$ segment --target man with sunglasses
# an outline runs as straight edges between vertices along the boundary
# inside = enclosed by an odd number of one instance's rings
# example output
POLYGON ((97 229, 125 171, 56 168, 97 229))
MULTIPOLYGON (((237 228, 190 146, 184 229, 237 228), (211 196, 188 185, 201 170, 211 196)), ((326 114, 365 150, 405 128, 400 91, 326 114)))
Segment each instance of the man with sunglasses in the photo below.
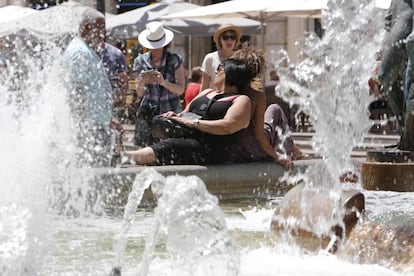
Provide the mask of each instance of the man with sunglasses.
POLYGON ((219 88, 214 85, 215 78, 215 74, 216 70, 221 63, 232 55, 234 50, 239 43, 242 35, 242 30, 238 27, 231 24, 226 24, 219 27, 215 33, 213 39, 215 43, 218 50, 207 54, 204 58, 201 68, 202 74, 202 80, 200 88, 200 92, 208 88, 217 89, 219 88))

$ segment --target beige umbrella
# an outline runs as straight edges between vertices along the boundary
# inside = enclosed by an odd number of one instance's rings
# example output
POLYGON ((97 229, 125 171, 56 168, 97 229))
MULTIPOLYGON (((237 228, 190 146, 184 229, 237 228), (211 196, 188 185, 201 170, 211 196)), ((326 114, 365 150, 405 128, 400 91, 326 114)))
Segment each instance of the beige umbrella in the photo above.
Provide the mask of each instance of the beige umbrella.
MULTIPOLYGON (((242 29, 244 34, 256 34, 260 32, 261 25, 260 22, 246 18, 231 18, 208 19, 209 18, 185 19, 178 18, 172 19, 163 19, 162 17, 169 14, 181 11, 189 11, 201 7, 201 6, 179 0, 173 1, 164 0, 158 3, 135 9, 131 11, 119 14, 106 20, 106 28, 111 40, 116 39, 123 39, 136 38, 139 32, 145 29, 145 25, 149 22, 154 21, 161 21, 165 27, 176 33, 189 36, 188 44, 191 45, 191 36, 212 36, 216 31, 220 25, 227 23, 232 23, 238 26, 242 29)), ((188 56, 191 57, 192 53, 192 49, 190 45, 189 48, 188 56)), ((190 68, 192 67, 190 58, 188 58, 190 68)))
POLYGON ((241 28, 245 34, 260 33, 260 22, 245 18, 230 19, 226 18, 214 19, 183 19, 179 18, 171 19, 163 19, 162 17, 176 12, 193 10, 201 6, 178 0, 174 1, 163 1, 116 15, 106 20, 106 28, 111 37, 116 38, 136 38, 139 32, 145 29, 145 25, 149 22, 154 21, 161 21, 165 27, 176 33, 192 36, 212 36, 219 26, 230 21, 241 28))
POLYGON ((172 14, 162 17, 166 19, 181 18, 218 18, 241 17, 245 17, 260 21, 262 26, 262 48, 264 48, 264 26, 267 20, 276 16, 285 16, 288 12, 293 13, 296 15, 312 17, 316 15, 320 15, 321 11, 327 6, 327 0, 291 0, 287 1, 283 0, 255 0, 253 5, 251 0, 232 0, 202 7, 197 9, 172 14))
MULTIPOLYGON (((253 0, 232 0, 198 8, 192 10, 180 12, 163 16, 164 19, 184 18, 188 19, 193 18, 223 18, 244 17, 254 19, 260 21, 262 26, 270 19, 277 16, 285 16, 308 17, 310 18, 321 17, 323 10, 327 8, 328 0, 253 0)), ((388 7, 390 0, 377 0, 377 6, 381 8, 388 7)), ((264 49, 264 28, 262 28, 262 46, 264 49)))

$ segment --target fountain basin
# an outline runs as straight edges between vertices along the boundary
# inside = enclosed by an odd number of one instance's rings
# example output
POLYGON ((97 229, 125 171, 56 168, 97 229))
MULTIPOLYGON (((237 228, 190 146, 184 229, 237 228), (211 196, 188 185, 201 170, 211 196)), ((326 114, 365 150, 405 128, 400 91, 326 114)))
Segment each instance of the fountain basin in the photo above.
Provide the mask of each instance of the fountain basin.
POLYGON ((396 191, 399 192, 414 192, 414 163, 400 163, 378 162, 364 162, 361 167, 362 185, 365 189, 370 190, 396 191))
POLYGON ((365 189, 372 190, 397 191, 400 192, 414 192, 414 154, 408 151, 392 150, 379 150, 375 151, 367 151, 367 161, 363 163, 361 167, 362 185, 365 189))
MULTIPOLYGON (((227 199, 244 198, 268 198, 283 195, 293 186, 279 179, 287 172, 281 166, 271 162, 258 162, 256 163, 246 163, 202 166, 198 165, 182 165, 160 166, 151 167, 164 176, 174 175, 178 174, 183 176, 196 175, 202 179, 210 193, 223 200, 227 199)), ((102 183, 98 190, 102 193, 105 206, 110 206, 110 208, 125 207, 135 176, 148 167, 144 166, 127 166, 129 167, 109 168, 98 168, 94 169, 95 183, 102 183)), ((295 161, 295 167, 288 173, 291 175, 301 172, 303 173, 309 165, 315 165, 323 161, 319 159, 303 160, 295 161)), ((152 205, 155 201, 154 195, 147 188, 142 201, 143 205, 148 204, 152 205)))

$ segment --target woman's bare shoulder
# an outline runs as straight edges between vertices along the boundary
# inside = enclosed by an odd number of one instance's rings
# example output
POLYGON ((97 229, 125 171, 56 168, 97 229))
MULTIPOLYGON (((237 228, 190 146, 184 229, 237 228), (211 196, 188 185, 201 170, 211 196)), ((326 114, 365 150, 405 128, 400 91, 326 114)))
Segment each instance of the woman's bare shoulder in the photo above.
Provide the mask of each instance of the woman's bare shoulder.
POLYGON ((214 92, 215 92, 215 90, 211 88, 206 88, 208 89, 205 89, 198 94, 201 95, 208 94, 214 92))
POLYGON ((262 91, 251 88, 251 89, 246 92, 245 95, 247 95, 253 101, 265 100, 266 98, 266 94, 262 91))
POLYGON ((235 99, 235 100, 244 101, 252 102, 252 101, 249 96, 245 95, 238 95, 235 99))

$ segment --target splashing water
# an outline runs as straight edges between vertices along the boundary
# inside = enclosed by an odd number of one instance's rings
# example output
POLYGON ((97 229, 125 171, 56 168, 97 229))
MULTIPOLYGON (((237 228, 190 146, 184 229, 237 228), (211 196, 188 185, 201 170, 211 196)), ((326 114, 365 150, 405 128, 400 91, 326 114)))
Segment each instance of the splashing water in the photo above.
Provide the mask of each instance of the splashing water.
POLYGON ((67 102, 67 91, 62 81, 61 68, 59 64, 63 49, 59 44, 34 38, 26 39, 13 34, 4 38, 5 46, 8 50, 8 68, 1 72, 0 79, 2 83, 0 87, 0 156, 0 183, 0 256, 0 269, 3 275, 35 275, 41 262, 45 244, 52 235, 52 219, 56 214, 75 216, 101 212, 99 196, 91 196, 98 193, 87 183, 93 178, 89 168, 79 168, 76 163, 76 147, 74 141, 77 135, 76 122, 72 122, 72 116, 67 102))
MULTIPOLYGON (((148 169, 137 175, 133 184, 132 190, 129 195, 127 204, 125 208, 124 213, 123 222, 119 237, 118 243, 115 248, 116 254, 114 265, 114 270, 120 269, 124 258, 124 253, 127 241, 127 235, 130 228, 133 220, 133 216, 137 209, 137 208, 141 201, 145 190, 149 188, 151 185, 156 187, 157 183, 159 183, 163 186, 165 182, 165 178, 161 175, 157 173, 153 170, 148 169)), ((153 231, 153 233, 157 233, 159 231, 153 231)), ((149 253, 144 256, 150 255, 149 253)))
MULTIPOLYGON (((316 196, 304 198, 313 198, 300 204, 301 217, 293 223, 315 234, 319 237, 334 225, 343 225, 344 210, 341 204, 341 196, 343 186, 340 182, 340 176, 347 172, 358 173, 351 161, 351 154, 353 149, 357 144, 361 144, 371 125, 368 114, 368 105, 375 99, 369 95, 368 82, 375 65, 375 55, 381 45, 383 25, 383 14, 375 6, 375 1, 365 0, 333 0, 328 2, 328 8, 323 14, 322 26, 324 33, 320 39, 315 33, 308 34, 302 41, 297 43, 302 55, 303 60, 296 65, 290 65, 288 57, 284 51, 275 54, 273 58, 277 70, 280 74, 280 83, 275 92, 287 101, 298 106, 299 110, 307 114, 315 132, 312 141, 313 150, 322 157, 322 162, 317 165, 308 167, 304 176, 299 177, 307 184, 302 192, 316 196), (327 205, 314 215, 310 210, 318 207, 318 195, 322 195, 327 205)), ((332 235, 331 244, 336 237, 332 235)), ((289 228, 288 221, 283 223, 289 228)))
POLYGON ((239 269, 239 257, 235 245, 228 232, 223 212, 218 206, 218 201, 216 197, 208 193, 204 184, 198 177, 192 176, 187 178, 176 176, 167 179, 163 195, 159 200, 159 204, 156 210, 156 216, 160 221, 168 236, 167 247, 168 252, 173 255, 173 266, 178 268, 178 275, 204 275, 205 271, 209 271, 213 275, 238 275, 239 269))
POLYGON ((55 50, 45 45, 43 49, 49 51, 51 59, 44 58, 41 63, 30 56, 40 51, 39 44, 32 48, 26 45, 17 54, 20 61, 9 65, 9 70, 1 75, 3 82, 0 93, 0 122, 1 128, 0 137, 1 143, 0 150, 2 158, 0 160, 0 180, 2 184, 0 188, 0 226, 2 234, 0 240, 1 270, 7 275, 20 274, 26 271, 36 271, 37 263, 40 254, 41 244, 46 235, 48 202, 47 197, 51 182, 57 172, 55 168, 63 163, 54 163, 60 150, 60 157, 65 156, 65 150, 61 146, 66 145, 70 149, 67 132, 59 127, 66 123, 64 114, 67 110, 64 104, 64 93, 55 93, 61 89, 53 80, 56 76, 53 72, 52 58, 55 50), (12 224, 6 217, 14 218, 12 224), (40 65, 44 70, 39 70, 40 65))
MULTIPOLYGON (((166 235, 166 249, 173 275, 205 275, 206 271, 214 275, 238 275, 240 267, 239 255, 227 229, 225 218, 223 213, 219 207, 217 198, 208 193, 204 184, 197 176, 184 177, 180 176, 170 176, 165 178, 153 169, 147 169, 137 175, 137 179, 143 179, 136 182, 135 194, 142 196, 143 190, 153 183, 157 185, 155 189, 158 199, 158 204, 155 210, 153 230, 147 239, 146 246, 138 275, 148 275, 153 257, 155 247, 161 234, 166 235)), ((124 218, 124 225, 130 218, 138 203, 139 196, 133 196, 132 204, 128 203, 124 218)), ((128 233, 124 230, 123 236, 128 233)), ((119 261, 115 266, 120 266, 119 261)))
MULTIPOLYGON (((77 236, 83 231, 82 226, 71 224, 66 215, 89 216, 85 209, 98 214, 101 210, 99 194, 90 202, 90 195, 97 186, 88 185, 91 176, 89 171, 75 167, 73 163, 76 132, 73 128, 65 91, 55 64, 63 49, 53 44, 12 37, 10 41, 17 45, 11 57, 7 74, 1 75, 0 98, 0 155, 0 166, 0 269, 3 275, 35 275, 42 270, 42 259, 50 260, 51 273, 74 274, 107 272, 112 260, 111 252, 96 252, 96 243, 89 244, 77 236), (75 245, 61 250, 66 260, 68 251, 77 256, 72 267, 65 262, 54 264, 53 252, 46 252, 45 243, 53 239, 52 226, 55 213, 60 215, 63 230, 72 229, 68 244, 75 245), (89 245, 91 255, 78 253, 89 245), (93 262, 87 259, 92 256, 100 261, 93 262), (88 268, 81 268, 85 263, 88 268)), ((314 147, 326 161, 324 167, 308 171, 308 178, 315 183, 335 183, 340 171, 348 167, 349 157, 352 146, 361 140, 369 124, 366 107, 371 99, 366 92, 366 82, 371 71, 374 53, 381 37, 381 14, 375 12, 369 1, 333 1, 329 5, 331 13, 325 15, 325 35, 323 39, 312 36, 303 41, 302 51, 308 57, 295 68, 279 71, 282 77, 282 88, 279 93, 298 105, 309 115, 316 131, 314 147)), ((207 193, 205 186, 197 177, 171 176, 161 180, 156 195, 160 198, 152 221, 153 229, 148 235, 146 247, 139 271, 142 275, 205 275, 207 270, 208 275, 273 275, 277 273, 289 275, 315 275, 354 272, 359 275, 394 275, 394 273, 377 266, 362 266, 341 262, 334 256, 306 256, 257 245, 258 249, 245 248, 239 253, 227 229, 223 213, 217 205, 217 198, 207 193), (166 238, 165 253, 154 257, 154 247, 164 234, 166 238), (335 269, 324 266, 328 261, 335 269)), ((146 171, 148 178, 142 175, 136 179, 133 196, 127 206, 122 227, 120 239, 125 238, 132 221, 131 217, 148 183, 147 179, 158 179, 157 173, 146 171)), ((233 221, 233 232, 238 232, 241 224, 252 231, 260 224, 259 236, 264 234, 271 210, 266 210, 266 214, 256 215, 250 212, 247 219, 233 221)), ((108 226, 112 231, 113 222, 101 218, 91 223, 95 228, 93 234, 97 241, 105 243, 104 232, 108 226)), ((122 265, 126 240, 120 240, 115 253, 115 265, 122 265)), ((141 224, 134 232, 141 233, 145 230, 141 224)), ((244 239, 251 239, 249 232, 244 239)))
POLYGON ((314 34, 310 34, 298 44, 304 59, 295 66, 281 67, 285 62, 289 62, 287 56, 282 52, 274 56, 274 61, 281 76, 281 81, 277 93, 292 104, 298 105, 300 110, 309 115, 310 121, 315 131, 313 139, 313 149, 324 159, 322 171, 313 174, 314 178, 309 181, 316 184, 326 183, 330 185, 337 183, 340 175, 347 171, 354 171, 350 161, 351 152, 354 146, 361 143, 371 124, 368 115, 368 105, 373 99, 368 92, 368 81, 374 68, 375 54, 380 48, 383 31, 383 14, 375 6, 374 1, 364 0, 333 0, 328 2, 328 8, 323 17, 322 24, 324 31, 322 39, 314 34))

